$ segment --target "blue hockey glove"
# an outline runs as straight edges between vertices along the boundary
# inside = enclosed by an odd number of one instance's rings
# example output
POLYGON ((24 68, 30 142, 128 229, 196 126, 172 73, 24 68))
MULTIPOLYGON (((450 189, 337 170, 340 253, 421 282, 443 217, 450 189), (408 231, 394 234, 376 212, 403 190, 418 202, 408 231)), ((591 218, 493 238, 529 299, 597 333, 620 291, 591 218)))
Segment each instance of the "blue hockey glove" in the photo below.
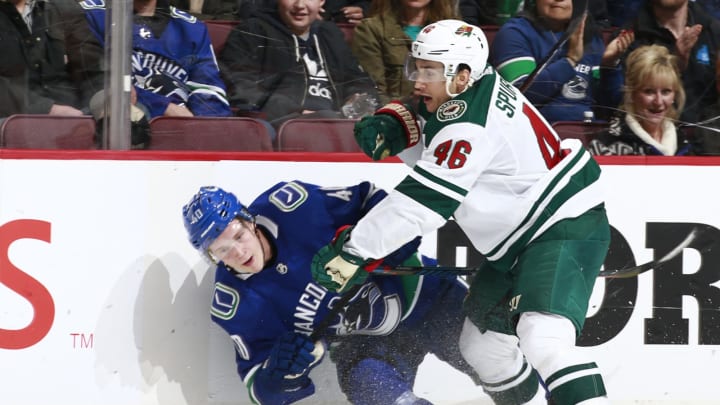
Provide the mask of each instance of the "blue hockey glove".
POLYGON ((360 284, 364 283, 368 276, 368 272, 372 271, 380 262, 375 260, 366 260, 343 251, 342 248, 345 242, 349 239, 352 228, 350 225, 339 229, 338 232, 332 242, 319 250, 313 257, 311 268, 312 276, 317 283, 329 290, 341 293, 354 285, 360 284))
POLYGON ((414 145, 420 140, 420 130, 415 115, 408 106, 398 101, 394 101, 377 110, 374 115, 365 117, 354 126, 354 133, 357 143, 366 154, 374 160, 380 160, 389 156, 393 156, 414 145))
POLYGON ((312 368, 319 363, 325 352, 325 348, 321 340, 314 343, 304 335, 288 331, 277 340, 264 364, 257 372, 252 383, 252 395, 262 403, 270 403, 289 404, 297 401, 314 393, 314 387, 308 376, 312 368))

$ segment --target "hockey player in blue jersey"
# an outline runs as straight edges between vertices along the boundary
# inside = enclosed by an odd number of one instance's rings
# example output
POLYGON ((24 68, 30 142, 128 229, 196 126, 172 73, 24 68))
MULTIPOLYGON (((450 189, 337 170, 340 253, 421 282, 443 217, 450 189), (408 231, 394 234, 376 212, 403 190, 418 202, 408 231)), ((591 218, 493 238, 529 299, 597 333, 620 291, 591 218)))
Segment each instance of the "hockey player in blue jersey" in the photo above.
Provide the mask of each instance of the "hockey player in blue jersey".
MULTIPOLYGON (((315 389, 308 375, 319 362, 328 343, 332 348, 332 360, 336 365, 340 387, 351 403, 373 405, 414 405, 431 404, 427 400, 416 397, 412 390, 417 369, 426 354, 431 353, 469 375, 473 373, 462 358, 457 341, 463 322, 461 307, 467 288, 461 280, 411 276, 370 276, 326 330, 319 331, 324 338, 315 343, 308 338, 327 315, 340 296, 314 283, 310 271, 311 259, 318 249, 332 240, 340 227, 354 224, 372 207, 385 197, 386 193, 365 182, 349 187, 328 188, 297 181, 279 183, 266 191, 246 208, 234 195, 216 187, 202 187, 183 208, 184 223, 191 243, 201 254, 217 264, 214 293, 211 308, 212 320, 226 331, 235 344, 237 370, 246 385, 253 402, 260 404, 288 404, 312 395, 315 389)), ((384 263, 391 266, 416 261, 419 238, 386 256, 384 263)))
MULTIPOLYGON (((137 94, 137 102, 149 112, 148 120, 157 116, 230 116, 231 112, 227 101, 225 85, 221 79, 218 66, 211 46, 208 32, 204 23, 195 17, 168 4, 166 0, 133 0, 134 7, 131 62, 132 76, 132 83, 137 94)), ((90 29, 100 45, 104 48, 106 4, 104 0, 86 0, 79 3, 85 11, 90 29)))

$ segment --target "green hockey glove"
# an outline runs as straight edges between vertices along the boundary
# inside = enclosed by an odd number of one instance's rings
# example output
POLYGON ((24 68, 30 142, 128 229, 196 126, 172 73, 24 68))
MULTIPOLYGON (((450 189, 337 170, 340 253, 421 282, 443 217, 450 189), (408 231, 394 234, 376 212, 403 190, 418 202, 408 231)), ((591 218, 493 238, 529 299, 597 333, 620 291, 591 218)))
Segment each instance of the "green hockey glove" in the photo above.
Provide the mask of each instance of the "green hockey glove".
POLYGON ((348 226, 339 229, 333 241, 319 250, 313 257, 311 267, 311 272, 314 280, 319 284, 329 290, 341 293, 355 285, 364 283, 368 276, 368 272, 372 271, 379 263, 379 261, 365 260, 360 257, 347 253, 342 250, 343 245, 349 238, 352 227, 348 226))
POLYGON ((365 117, 355 125, 354 134, 358 144, 366 154, 374 160, 380 160, 389 156, 393 156, 414 145, 420 140, 420 130, 414 113, 408 106, 397 101, 393 101, 377 110, 374 115, 365 117))

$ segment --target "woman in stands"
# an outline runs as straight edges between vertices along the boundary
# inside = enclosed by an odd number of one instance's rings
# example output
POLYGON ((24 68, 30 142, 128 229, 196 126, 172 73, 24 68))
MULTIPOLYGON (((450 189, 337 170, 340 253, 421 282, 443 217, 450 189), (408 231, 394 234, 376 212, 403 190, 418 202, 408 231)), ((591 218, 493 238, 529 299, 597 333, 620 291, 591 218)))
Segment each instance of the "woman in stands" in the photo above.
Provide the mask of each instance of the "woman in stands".
POLYGON ((412 43, 422 27, 432 22, 447 19, 460 19, 455 2, 443 0, 374 0, 372 4, 369 18, 363 20, 356 26, 352 43, 352 51, 364 69, 376 83, 380 93, 381 105, 385 104, 391 100, 411 95, 413 91, 413 83, 404 78, 404 65, 412 43))
MULTIPOLYGON (((594 93, 601 66, 612 66, 634 38, 632 33, 622 34, 605 46, 600 32, 591 17, 585 17, 571 35, 567 42, 538 74, 526 90, 525 95, 540 111, 549 122, 562 121, 582 121, 586 111, 592 111, 596 97, 594 93)), ((534 70, 543 62, 568 28, 572 17, 581 14, 583 10, 573 10, 573 0, 527 0, 523 12, 507 21, 496 34, 490 48, 490 62, 504 78, 521 88, 534 70)))
POLYGON ((626 63, 627 67, 623 99, 619 113, 612 117, 608 131, 591 140, 588 147, 593 155, 663 155, 667 156, 695 154, 698 148, 683 128, 676 125, 675 120, 679 117, 685 102, 685 93, 683 88, 677 63, 678 58, 662 45, 650 45, 637 48, 628 57, 626 63))

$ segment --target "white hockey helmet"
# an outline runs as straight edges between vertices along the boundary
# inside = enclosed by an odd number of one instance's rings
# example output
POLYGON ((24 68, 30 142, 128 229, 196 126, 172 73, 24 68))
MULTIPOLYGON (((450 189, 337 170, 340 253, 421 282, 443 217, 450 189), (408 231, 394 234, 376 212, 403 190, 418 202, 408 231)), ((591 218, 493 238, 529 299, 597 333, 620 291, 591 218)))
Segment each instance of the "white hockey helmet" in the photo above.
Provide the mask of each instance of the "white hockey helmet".
POLYGON ((406 75, 412 81, 415 70, 415 60, 420 59, 434 61, 442 63, 444 67, 444 79, 449 82, 456 75, 461 64, 467 65, 471 71, 470 77, 473 82, 481 78, 485 72, 489 53, 489 46, 484 32, 478 27, 459 20, 442 20, 428 25, 423 28, 412 45, 410 58, 406 64, 406 75))

